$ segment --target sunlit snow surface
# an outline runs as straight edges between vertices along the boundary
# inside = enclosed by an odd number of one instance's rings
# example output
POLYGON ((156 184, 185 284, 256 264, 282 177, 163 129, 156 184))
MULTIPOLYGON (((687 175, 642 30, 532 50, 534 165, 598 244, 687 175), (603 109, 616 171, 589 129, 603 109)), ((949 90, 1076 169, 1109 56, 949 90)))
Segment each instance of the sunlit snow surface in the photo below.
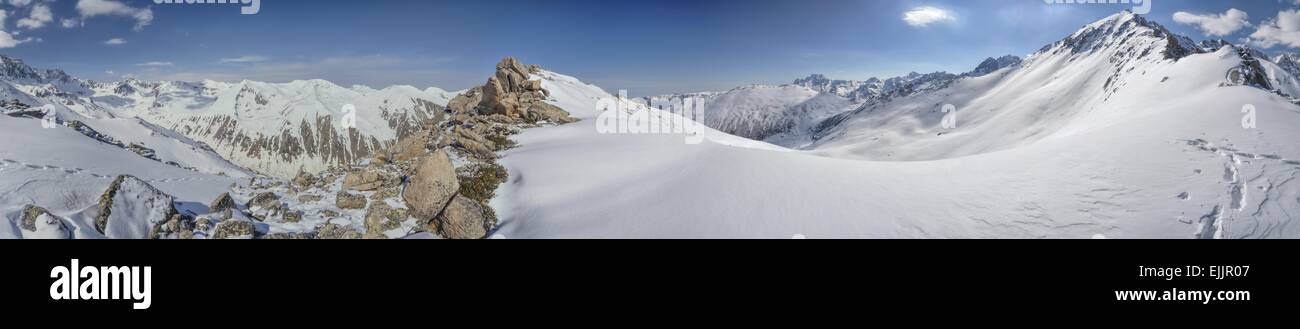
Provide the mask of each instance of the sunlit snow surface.
MULTIPOLYGON (((789 151, 766 144, 745 144, 712 130, 703 144, 688 146, 680 135, 601 135, 595 127, 596 98, 613 97, 598 88, 559 74, 539 73, 556 104, 587 120, 575 124, 527 130, 517 137, 521 147, 505 152, 502 161, 512 175, 492 204, 504 220, 495 234, 509 238, 851 238, 1088 238, 1099 235, 1111 238, 1300 238, 1300 227, 1292 224, 1292 216, 1300 215, 1300 184, 1292 179, 1300 170, 1300 111, 1282 97, 1251 87, 1222 87, 1223 73, 1241 61, 1231 51, 1195 55, 1181 60, 1141 63, 1145 72, 1124 75, 1125 81, 1102 99, 1081 96, 1088 73, 1062 69, 1065 59, 1039 58, 1022 70, 966 80, 941 96, 928 95, 898 102, 956 102, 961 109, 960 125, 945 139, 913 139, 885 148, 862 146, 870 143, 830 143, 810 151, 789 151), (1248 103, 1257 109, 1258 128, 1243 129, 1241 108, 1248 103)), ((858 142, 879 131, 890 133, 934 127, 898 116, 851 133, 858 142)))

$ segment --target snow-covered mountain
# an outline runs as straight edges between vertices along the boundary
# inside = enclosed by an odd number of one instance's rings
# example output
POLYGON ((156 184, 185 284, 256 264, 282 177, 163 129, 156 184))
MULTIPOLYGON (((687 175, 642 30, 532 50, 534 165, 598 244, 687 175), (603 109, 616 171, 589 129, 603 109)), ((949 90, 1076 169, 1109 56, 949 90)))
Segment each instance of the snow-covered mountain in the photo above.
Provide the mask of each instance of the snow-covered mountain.
POLYGON ((254 171, 272 176, 291 177, 300 171, 318 172, 332 166, 346 167, 370 156, 374 150, 388 148, 399 138, 409 135, 443 112, 443 107, 454 94, 436 88, 420 89, 408 86, 395 86, 377 90, 363 86, 345 88, 323 80, 309 80, 278 84, 252 81, 229 83, 213 81, 191 82, 168 81, 150 82, 133 79, 112 83, 79 80, 61 71, 35 69, 17 59, 0 56, 0 99, 32 108, 47 104, 56 106, 60 122, 76 122, 120 142, 123 146, 136 145, 154 150, 159 160, 213 173, 254 171))
POLYGON ((832 80, 819 73, 798 79, 791 84, 777 86, 761 85, 742 86, 725 92, 703 92, 646 97, 634 101, 661 109, 668 109, 688 98, 704 102, 704 123, 708 126, 730 134, 793 148, 803 148, 813 142, 827 120, 866 104, 876 104, 899 98, 946 88, 958 79, 983 76, 1020 64, 1021 58, 1008 55, 983 61, 975 70, 961 75, 938 72, 923 74, 913 72, 908 75, 884 79, 872 78, 863 81, 849 80, 832 80))
MULTIPOLYGON (((1209 52, 1139 16, 1125 12, 1095 22, 1015 65, 985 75, 960 78, 945 87, 863 106, 830 125, 822 141, 805 152, 744 140, 709 128, 701 132, 706 142, 687 146, 678 135, 599 135, 590 120, 566 126, 526 131, 518 137, 522 147, 507 152, 501 162, 520 180, 511 180, 493 203, 504 221, 498 233, 508 237, 703 237, 832 238, 836 237, 1213 238, 1271 238, 1300 236, 1292 214, 1300 213, 1300 144, 1300 108, 1274 89, 1250 83, 1264 73, 1235 47, 1209 52), (957 107, 956 128, 943 129, 943 104, 957 107), (600 166, 577 166, 573 163, 596 163, 600 166)), ((591 117, 598 113, 590 99, 569 99, 563 95, 611 96, 571 78, 544 80, 547 89, 562 90, 559 102, 577 116, 591 117)))
POLYGON ((721 93, 697 93, 659 96, 633 100, 642 104, 662 109, 670 109, 689 98, 704 104, 702 109, 704 124, 727 133, 755 140, 768 140, 783 144, 799 144, 802 137, 816 123, 831 116, 854 107, 853 102, 836 94, 823 92, 807 87, 793 84, 780 86, 753 85, 740 87, 721 93))
POLYGON ((399 138, 415 132, 427 122, 442 114, 444 107, 453 94, 436 88, 422 90, 407 86, 396 86, 378 90, 362 86, 345 88, 323 80, 306 80, 280 84, 250 81, 231 83, 207 81, 197 83, 177 82, 148 82, 129 80, 121 83, 97 86, 94 100, 116 113, 145 119, 207 144, 232 162, 268 175, 290 178, 301 170, 318 172, 332 166, 347 167, 368 157, 376 150, 389 147, 399 138))
MULTIPOLYGON (((725 91, 631 99, 627 107, 660 118, 675 118, 666 108, 687 96, 706 100, 702 144, 689 144, 678 134, 601 134, 599 100, 615 97, 574 77, 530 67, 508 76, 519 86, 541 84, 528 100, 547 103, 583 120, 565 125, 528 123, 523 117, 481 115, 467 123, 437 119, 451 95, 438 89, 341 87, 319 80, 286 83, 150 82, 131 80, 115 83, 83 81, 54 70, 35 70, 12 58, 0 61, 1 102, 0 185, 0 237, 159 237, 176 231, 166 223, 204 226, 187 230, 220 236, 341 237, 404 237, 435 215, 439 232, 467 227, 478 237, 499 219, 500 226, 487 234, 509 238, 598 237, 933 238, 1255 238, 1300 237, 1292 214, 1300 214, 1300 107, 1293 95, 1300 94, 1292 56, 1268 58, 1255 49, 1223 42, 1195 43, 1137 15, 1125 11, 1099 20, 1025 58, 989 58, 968 74, 917 73, 855 85, 872 93, 863 97, 841 94, 856 84, 817 77, 782 86, 747 86, 725 91), (298 172, 351 166, 381 147, 394 156, 356 170, 339 169, 293 179, 240 179, 259 172, 284 177, 298 172), (30 109, 53 105, 60 125, 48 129, 30 109), (356 106, 356 129, 342 128, 345 103, 356 106), (425 132, 395 143, 430 121, 440 123, 425 132), (414 162, 431 175, 406 174, 414 162), (446 216, 488 218, 466 224, 446 216), (421 203, 421 197, 436 194, 444 198, 421 203), (478 185, 496 178, 499 188, 478 185), (427 189, 408 189, 415 180, 427 189)), ((478 115, 475 100, 456 115, 478 115)))
POLYGON ((880 88, 883 83, 880 79, 873 77, 863 81, 851 80, 832 80, 821 74, 813 74, 808 77, 797 79, 793 82, 793 85, 802 86, 815 90, 819 92, 833 94, 838 96, 855 100, 868 98, 878 94, 880 88))
POLYGON ((11 116, 44 117, 49 114, 57 123, 74 129, 87 137, 155 161, 182 168, 213 174, 222 174, 237 177, 249 176, 249 171, 228 161, 205 144, 145 120, 117 114, 112 107, 96 102, 97 89, 104 87, 100 83, 78 79, 56 69, 34 69, 18 59, 0 55, 0 111, 11 116), (52 113, 46 113, 45 107, 53 108, 52 113))

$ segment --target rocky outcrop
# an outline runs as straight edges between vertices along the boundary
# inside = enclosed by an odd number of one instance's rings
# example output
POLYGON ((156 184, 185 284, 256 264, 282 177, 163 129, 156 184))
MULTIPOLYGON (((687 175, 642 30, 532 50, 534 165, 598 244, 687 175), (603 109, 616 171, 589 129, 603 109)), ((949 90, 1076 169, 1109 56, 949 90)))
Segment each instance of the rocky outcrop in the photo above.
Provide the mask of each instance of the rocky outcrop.
POLYGON ((402 198, 417 218, 432 218, 442 211, 447 204, 459 189, 459 184, 455 169, 445 151, 441 150, 431 153, 421 158, 416 162, 413 175, 409 179, 402 198))
POLYGON ((1002 69, 1008 67, 1019 65, 1023 61, 1019 56, 1007 55, 997 58, 988 58, 982 62, 972 71, 965 74, 963 76, 975 77, 984 76, 1002 69))
POLYGON ((495 74, 489 78, 486 84, 472 89, 450 101, 448 107, 456 114, 475 114, 525 120, 531 122, 540 122, 567 123, 576 121, 565 111, 544 102, 549 96, 549 92, 543 88, 541 81, 528 79, 531 74, 540 71, 539 67, 522 64, 516 58, 508 57, 497 63, 495 74))
POLYGON ((534 102, 529 108, 525 115, 525 119, 530 122, 547 122, 559 124, 575 123, 578 119, 572 118, 568 112, 554 105, 544 102, 534 102))
POLYGON ((488 231, 496 225, 495 220, 485 215, 485 209, 481 204, 462 196, 456 196, 435 219, 436 229, 440 236, 450 239, 480 239, 486 237, 488 231))
POLYGON ((22 215, 19 221, 19 225, 22 230, 22 237, 26 239, 73 239, 75 230, 72 225, 65 221, 64 219, 50 213, 46 209, 33 205, 28 205, 23 208, 22 215))
POLYGON ((96 229, 107 237, 122 239, 136 239, 157 238, 158 228, 176 214, 173 197, 162 192, 145 182, 132 176, 123 175, 116 178, 101 197, 98 206, 98 214, 95 218, 96 229))

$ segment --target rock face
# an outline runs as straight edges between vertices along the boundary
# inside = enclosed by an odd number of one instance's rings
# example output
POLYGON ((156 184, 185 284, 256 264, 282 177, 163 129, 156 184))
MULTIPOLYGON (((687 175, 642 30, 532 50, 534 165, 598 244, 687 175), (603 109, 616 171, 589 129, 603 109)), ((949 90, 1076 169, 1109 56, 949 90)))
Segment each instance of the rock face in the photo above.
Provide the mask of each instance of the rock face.
POLYGON ((496 223, 485 216, 483 207, 478 203, 462 196, 456 196, 440 215, 435 218, 437 229, 440 236, 450 239, 483 239, 489 231, 496 223))
POLYGON ((232 209, 236 207, 236 204, 232 197, 227 193, 221 193, 209 206, 209 212, 222 212, 228 209, 232 209))
POLYGON ((995 72, 1004 68, 1018 65, 1023 61, 1019 56, 1007 55, 997 58, 988 58, 978 65, 976 69, 966 74, 966 76, 977 77, 986 75, 995 72))
POLYGON ((101 197, 98 206, 99 213, 95 221, 96 229, 107 237, 117 239, 138 239, 157 238, 158 227, 178 213, 173 206, 174 198, 160 191, 143 181, 132 176, 123 175, 116 178, 101 197))
POLYGON ((49 213, 46 209, 32 205, 26 205, 23 210, 19 225, 22 230, 22 236, 26 239, 73 239, 75 229, 63 219, 59 217, 49 213))
POLYGON ((409 181, 403 194, 403 199, 415 217, 425 219, 432 218, 442 211, 459 189, 459 182, 454 168, 448 156, 444 150, 438 150, 427 155, 418 160, 415 166, 415 170, 409 181))
POLYGON ((560 123, 567 123, 575 121, 567 112, 544 102, 549 96, 549 92, 543 89, 541 81, 528 79, 531 74, 540 70, 537 66, 524 65, 514 58, 508 56, 497 64, 495 74, 489 78, 484 86, 477 87, 452 99, 447 106, 456 114, 473 113, 488 116, 498 115, 506 118, 523 119, 534 122, 541 121, 560 123))

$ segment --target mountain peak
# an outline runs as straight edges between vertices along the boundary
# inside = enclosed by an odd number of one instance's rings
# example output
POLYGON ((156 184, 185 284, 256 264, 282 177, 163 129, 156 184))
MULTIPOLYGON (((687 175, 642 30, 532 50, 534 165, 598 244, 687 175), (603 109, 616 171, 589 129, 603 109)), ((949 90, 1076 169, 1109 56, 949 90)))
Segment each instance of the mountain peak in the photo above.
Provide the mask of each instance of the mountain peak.
POLYGON ((972 71, 964 75, 974 77, 983 76, 1011 66, 1019 65, 1022 61, 1020 57, 1012 55, 1007 55, 997 58, 989 57, 980 64, 972 71))
POLYGON ((1093 53, 1106 50, 1128 53, 1137 57, 1143 57, 1153 54, 1160 54, 1166 59, 1179 59, 1191 54, 1201 52, 1202 48, 1189 38, 1171 32, 1163 26, 1129 11, 1123 11, 1086 25, 1066 38, 1045 47, 1035 54, 1068 52, 1072 54, 1093 53))

